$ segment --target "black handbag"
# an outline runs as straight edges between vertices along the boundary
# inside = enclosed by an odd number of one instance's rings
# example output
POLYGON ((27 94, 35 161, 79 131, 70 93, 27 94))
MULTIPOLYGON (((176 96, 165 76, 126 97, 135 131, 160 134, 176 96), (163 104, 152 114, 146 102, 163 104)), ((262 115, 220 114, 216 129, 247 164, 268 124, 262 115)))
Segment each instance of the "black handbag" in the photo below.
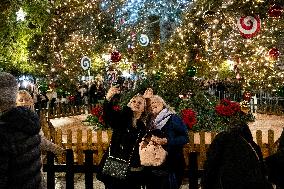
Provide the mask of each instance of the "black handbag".
POLYGON ((128 160, 126 160, 112 156, 111 155, 110 150, 111 144, 109 147, 108 154, 104 163, 102 167, 102 175, 107 176, 108 176, 121 180, 125 180, 128 176, 130 169, 130 161, 132 157, 135 147, 139 138, 140 132, 137 137, 136 143, 134 145, 128 160))
POLYGON ((108 155, 104 163, 102 170, 102 174, 106 176, 109 176, 122 180, 126 179, 128 175, 130 163, 130 161, 127 161, 122 159, 116 158, 112 156, 108 155))

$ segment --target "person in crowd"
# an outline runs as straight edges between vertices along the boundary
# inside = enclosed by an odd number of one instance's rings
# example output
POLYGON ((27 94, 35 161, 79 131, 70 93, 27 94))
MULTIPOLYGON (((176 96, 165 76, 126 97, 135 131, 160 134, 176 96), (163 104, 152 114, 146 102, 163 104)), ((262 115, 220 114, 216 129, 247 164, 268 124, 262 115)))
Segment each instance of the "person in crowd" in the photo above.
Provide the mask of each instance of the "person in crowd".
POLYGON ((266 179, 265 168, 262 153, 260 148, 254 141, 250 130, 246 122, 238 121, 233 122, 228 130, 222 132, 217 135, 212 142, 207 152, 207 158, 204 164, 204 173, 201 181, 202 189, 272 189, 271 183, 266 179))
POLYGON ((0 189, 42 189, 41 179, 42 181, 41 170, 42 165, 41 162, 41 157, 40 146, 41 138, 39 134, 40 130, 40 124, 38 116, 34 112, 27 108, 23 107, 16 107, 16 98, 18 90, 18 86, 16 78, 10 74, 5 72, 0 72, 0 145, 0 189))
POLYGON ((145 111, 145 100, 142 95, 137 95, 132 98, 126 107, 121 108, 117 105, 119 101, 120 92, 119 88, 115 87, 111 87, 106 95, 106 100, 104 104, 104 120, 106 125, 112 128, 113 132, 110 147, 102 159, 100 163, 100 170, 97 175, 98 180, 102 181, 105 185, 106 189, 141 189, 142 169, 140 164, 139 153, 139 143, 146 131, 146 127, 145 124, 146 120, 145 111), (108 176, 102 174, 101 170, 106 160, 106 156, 110 153, 110 155, 120 159, 126 160, 130 160, 130 173, 127 179, 121 180, 108 176))
MULTIPOLYGON (((19 90, 17 94, 16 103, 17 106, 25 107, 33 111, 34 111, 34 102, 32 97, 28 91, 24 90, 19 90)), ((55 144, 46 138, 41 130, 40 132, 41 140, 40 146, 42 151, 47 151, 52 152, 55 154, 59 154, 57 155, 63 154, 64 150, 63 148, 55 144)), ((43 188, 46 188, 46 183, 43 176, 42 177, 42 184, 43 188)), ((42 158, 43 160, 43 157, 42 158)))
MULTIPOLYGON (((17 106, 25 107, 33 111, 34 111, 34 105, 32 97, 28 91, 24 90, 19 90, 17 94, 16 103, 17 106)), ((53 143, 46 138, 43 134, 42 130, 40 131, 41 139, 41 149, 45 151, 50 151, 56 154, 62 154, 64 150, 63 148, 53 143)))
POLYGON ((80 92, 81 100, 82 100, 81 104, 88 105, 88 86, 85 84, 81 86, 78 91, 80 92))
POLYGON ((267 166, 268 170, 268 180, 270 181, 277 186, 277 189, 284 189, 284 127, 283 129, 280 138, 277 140, 278 146, 277 152, 274 154, 265 158, 265 162, 267 166))
POLYGON ((183 122, 181 118, 170 108, 160 96, 156 95, 151 95, 152 88, 145 91, 145 98, 150 98, 150 105, 151 115, 147 127, 151 134, 152 135, 151 140, 155 143, 162 145, 166 149, 168 153, 165 161, 162 165, 158 166, 153 166, 145 167, 146 183, 146 189, 178 189, 182 184, 183 177, 185 165, 183 150, 184 145, 189 142, 188 135, 188 130, 186 126, 183 122))
POLYGON ((90 100, 89 98, 91 104, 95 104, 99 102, 99 101, 104 99, 105 97, 105 91, 104 86, 102 81, 98 81, 94 82, 91 86, 89 90, 89 96, 90 100))

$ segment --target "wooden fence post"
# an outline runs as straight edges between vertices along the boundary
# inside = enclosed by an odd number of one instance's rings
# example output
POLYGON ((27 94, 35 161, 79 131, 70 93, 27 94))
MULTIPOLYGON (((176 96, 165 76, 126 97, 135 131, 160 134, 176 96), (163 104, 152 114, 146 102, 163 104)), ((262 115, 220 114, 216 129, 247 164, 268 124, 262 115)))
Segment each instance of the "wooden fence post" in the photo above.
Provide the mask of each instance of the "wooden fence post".
POLYGON ((95 172, 91 169, 93 169, 93 150, 84 150, 85 156, 85 161, 84 166, 85 164, 85 188, 88 188, 92 189, 93 187, 93 172, 95 172))
POLYGON ((274 131, 270 129, 268 131, 268 151, 269 155, 272 155, 274 151, 273 149, 274 141, 274 131))
POLYGON ((200 151, 199 162, 199 167, 202 168, 203 166, 203 162, 205 161, 206 157, 206 152, 205 137, 205 132, 203 131, 199 133, 200 137, 200 148, 199 153, 200 151))
POLYGON ((66 173, 65 177, 66 181, 66 189, 74 189, 74 168, 73 170, 74 160, 73 151, 69 149, 67 149, 66 152, 66 173))
POLYGON ((47 162, 46 166, 47 178, 47 188, 50 189, 55 189, 55 178, 54 161, 55 155, 53 153, 49 152, 47 152, 47 162))
POLYGON ((197 152, 190 152, 189 155, 189 166, 188 170, 189 182, 189 189, 198 189, 198 165, 197 156, 197 152))

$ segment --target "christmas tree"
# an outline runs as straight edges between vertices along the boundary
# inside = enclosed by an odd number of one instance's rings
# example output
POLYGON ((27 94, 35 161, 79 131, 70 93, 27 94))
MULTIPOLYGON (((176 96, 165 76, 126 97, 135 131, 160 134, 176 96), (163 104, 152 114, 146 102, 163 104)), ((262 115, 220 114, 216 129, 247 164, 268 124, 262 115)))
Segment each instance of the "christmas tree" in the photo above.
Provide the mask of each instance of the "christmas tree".
MULTIPOLYGON (((184 14, 182 25, 176 29, 174 34, 168 43, 167 43, 149 68, 149 71, 163 75, 163 83, 167 83, 172 80, 182 81, 186 75, 204 79, 210 79, 225 80, 223 79, 237 80, 242 83, 245 89, 262 89, 272 91, 283 85, 283 55, 283 29, 284 25, 283 18, 283 1, 272 2, 264 1, 238 1, 230 0, 204 1, 200 0, 195 2, 193 8, 184 14)), ((182 82, 176 82, 181 84, 176 86, 177 89, 184 90, 182 82)))

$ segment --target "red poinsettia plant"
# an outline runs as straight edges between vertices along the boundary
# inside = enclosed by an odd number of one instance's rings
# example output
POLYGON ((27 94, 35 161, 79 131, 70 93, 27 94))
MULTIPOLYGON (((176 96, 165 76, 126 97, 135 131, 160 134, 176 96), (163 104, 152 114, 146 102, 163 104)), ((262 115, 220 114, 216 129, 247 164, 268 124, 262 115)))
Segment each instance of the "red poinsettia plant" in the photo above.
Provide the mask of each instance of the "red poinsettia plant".
POLYGON ((95 125, 97 128, 101 128, 101 129, 105 128, 105 124, 103 112, 103 108, 101 104, 97 104, 96 106, 91 109, 91 114, 87 116, 86 120, 85 121, 85 122, 89 122, 91 125, 95 125))
POLYGON ((234 102, 227 99, 222 99, 219 104, 216 105, 215 110, 218 115, 223 116, 229 117, 232 116, 236 115, 236 114, 241 112, 241 108, 239 103, 238 102, 234 102))
POLYGON ((191 109, 184 109, 182 110, 181 111, 181 115, 183 122, 190 128, 188 129, 192 129, 195 124, 197 123, 197 119, 196 112, 195 112, 191 109))
MULTIPOLYGON (((91 110, 91 114, 87 116, 86 120, 83 122, 87 122, 92 125, 93 125, 98 129, 107 129, 107 127, 105 123, 104 117, 103 108, 102 104, 96 104, 91 110)), ((120 111, 121 109, 122 108, 118 105, 115 105, 111 108, 115 111, 120 111)))

